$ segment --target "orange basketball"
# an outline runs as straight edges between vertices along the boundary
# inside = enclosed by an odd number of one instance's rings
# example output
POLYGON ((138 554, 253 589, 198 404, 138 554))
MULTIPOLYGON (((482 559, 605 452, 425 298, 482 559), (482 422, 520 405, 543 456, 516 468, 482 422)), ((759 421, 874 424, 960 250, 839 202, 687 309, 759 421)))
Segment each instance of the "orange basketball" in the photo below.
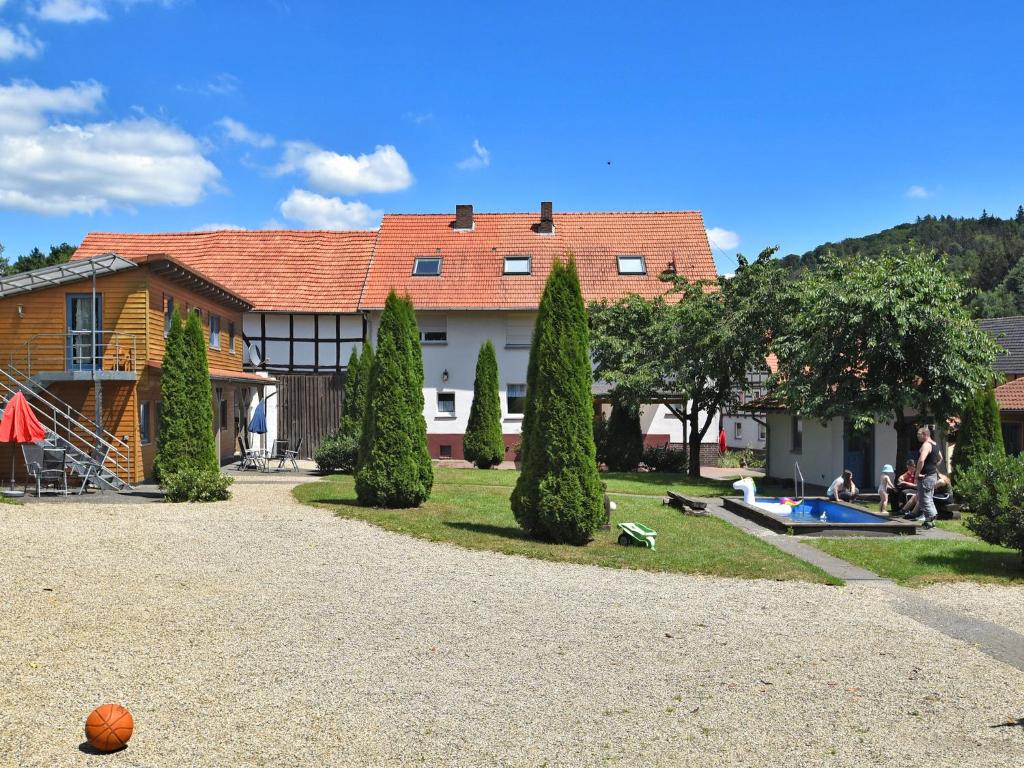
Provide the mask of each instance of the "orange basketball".
POLYGON ((98 707, 91 712, 86 720, 85 733, 88 742, 96 749, 103 752, 110 752, 118 750, 124 747, 132 736, 134 723, 133 718, 128 709, 118 704, 105 704, 98 707))

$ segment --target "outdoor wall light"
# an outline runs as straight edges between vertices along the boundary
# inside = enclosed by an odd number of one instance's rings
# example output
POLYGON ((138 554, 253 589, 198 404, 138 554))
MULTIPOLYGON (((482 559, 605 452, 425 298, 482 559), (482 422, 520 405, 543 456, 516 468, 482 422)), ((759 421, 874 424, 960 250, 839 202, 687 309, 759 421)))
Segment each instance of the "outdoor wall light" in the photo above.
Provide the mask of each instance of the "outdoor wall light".
POLYGON ((24 309, 24 305, 20 304, 18 305, 17 306, 17 314, 19 318, 19 319, 23 319, 25 315, 24 309))
POLYGON ((442 373, 442 382, 448 383, 449 379, 449 371, 445 368, 442 373))

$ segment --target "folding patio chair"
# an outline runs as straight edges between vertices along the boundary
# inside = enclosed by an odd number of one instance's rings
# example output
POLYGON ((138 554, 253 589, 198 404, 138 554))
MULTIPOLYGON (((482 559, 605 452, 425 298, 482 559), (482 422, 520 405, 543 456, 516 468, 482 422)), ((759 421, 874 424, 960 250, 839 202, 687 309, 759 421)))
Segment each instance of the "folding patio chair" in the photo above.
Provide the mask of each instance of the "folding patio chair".
MULTIPOLYGON (((50 448, 34 443, 22 444, 22 450, 27 469, 28 477, 36 480, 37 492, 37 497, 42 495, 44 486, 52 486, 55 493, 67 494, 66 453, 63 449, 50 448)), ((25 488, 26 492, 28 483, 26 479, 25 488)))
POLYGON ((261 450, 248 447, 242 434, 238 434, 238 442, 240 457, 239 461, 235 468, 238 471, 243 471, 247 469, 252 469, 260 471, 264 468, 265 458, 261 450))
POLYGON ((275 441, 275 455, 273 458, 279 461, 278 468, 279 470, 284 468, 289 461, 293 467, 290 471, 298 471, 299 469, 297 462, 302 443, 301 437, 296 444, 294 449, 287 449, 288 441, 275 441))
MULTIPOLYGON (((81 496, 90 481, 97 476, 104 467, 111 448, 108 444, 105 448, 94 448, 87 457, 79 459, 73 458, 69 460, 71 471, 81 478, 81 484, 76 494, 81 496)), ((102 494, 104 490, 102 486, 94 482, 94 484, 102 494)))

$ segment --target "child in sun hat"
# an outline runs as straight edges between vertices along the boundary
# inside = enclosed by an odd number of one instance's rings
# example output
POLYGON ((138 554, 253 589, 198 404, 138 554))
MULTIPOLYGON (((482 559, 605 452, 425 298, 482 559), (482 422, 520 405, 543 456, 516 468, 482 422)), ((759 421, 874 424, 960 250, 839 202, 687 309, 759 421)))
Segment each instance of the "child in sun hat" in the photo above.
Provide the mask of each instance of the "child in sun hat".
POLYGON ((890 464, 885 464, 882 468, 878 489, 880 501, 880 513, 886 513, 888 508, 889 492, 896 492, 897 489, 894 483, 894 467, 890 464))

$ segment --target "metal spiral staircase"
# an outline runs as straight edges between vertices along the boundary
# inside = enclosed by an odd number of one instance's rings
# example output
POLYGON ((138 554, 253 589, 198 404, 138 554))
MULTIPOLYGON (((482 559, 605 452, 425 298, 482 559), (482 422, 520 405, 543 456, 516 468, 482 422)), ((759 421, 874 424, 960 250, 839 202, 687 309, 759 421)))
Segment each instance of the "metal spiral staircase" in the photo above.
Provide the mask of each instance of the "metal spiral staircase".
POLYGON ((26 342, 11 358, 6 369, 0 368, 0 415, 15 392, 21 392, 47 433, 43 446, 64 449, 70 464, 93 461, 94 457, 105 456, 102 469, 96 470, 90 477, 90 482, 102 488, 122 492, 132 492, 132 449, 128 440, 114 435, 47 389, 48 384, 60 381, 134 380, 134 338, 120 334, 115 344, 105 339, 101 345, 97 344, 98 354, 89 353, 89 365, 84 365, 81 357, 65 353, 76 348, 70 334, 40 334, 26 342))

